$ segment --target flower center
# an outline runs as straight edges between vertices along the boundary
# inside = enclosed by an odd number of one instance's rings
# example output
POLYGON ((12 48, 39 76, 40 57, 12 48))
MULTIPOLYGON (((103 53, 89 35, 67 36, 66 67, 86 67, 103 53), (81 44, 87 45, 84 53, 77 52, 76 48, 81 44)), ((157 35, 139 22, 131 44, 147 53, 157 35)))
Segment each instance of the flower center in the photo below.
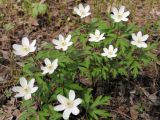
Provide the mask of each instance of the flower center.
POLYGON ((97 35, 96 38, 97 39, 101 38, 97 35))
POLYGON ((137 42, 140 43, 141 43, 141 39, 138 39, 137 42))
POLYGON ((71 108, 73 107, 74 103, 73 101, 69 100, 66 102, 66 107, 71 108))
POLYGON ((30 92, 30 88, 28 87, 26 87, 23 89, 25 93, 29 93, 30 92))
POLYGON ((64 41, 60 44, 62 44, 62 46, 66 46, 66 42, 64 41))
POLYGON ((118 17, 119 19, 122 18, 122 14, 118 14, 118 17))
POLYGON ((85 14, 84 10, 83 12, 82 10, 81 13, 84 17, 85 14))
POLYGON ((111 55, 114 53, 111 51, 109 51, 108 54, 111 55))
POLYGON ((29 48, 27 47, 23 47, 22 51, 27 52, 29 51, 29 48))
POLYGON ((52 65, 48 65, 47 67, 50 71, 52 69, 52 65))

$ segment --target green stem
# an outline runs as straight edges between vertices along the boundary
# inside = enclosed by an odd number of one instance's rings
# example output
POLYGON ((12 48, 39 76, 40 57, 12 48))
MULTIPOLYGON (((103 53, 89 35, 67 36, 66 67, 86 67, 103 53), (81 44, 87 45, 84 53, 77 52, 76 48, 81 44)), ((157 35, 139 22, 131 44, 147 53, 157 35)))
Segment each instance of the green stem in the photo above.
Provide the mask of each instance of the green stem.
POLYGON ((116 24, 117 28, 116 38, 116 42, 118 39, 120 28, 119 24, 120 25, 119 23, 116 24))

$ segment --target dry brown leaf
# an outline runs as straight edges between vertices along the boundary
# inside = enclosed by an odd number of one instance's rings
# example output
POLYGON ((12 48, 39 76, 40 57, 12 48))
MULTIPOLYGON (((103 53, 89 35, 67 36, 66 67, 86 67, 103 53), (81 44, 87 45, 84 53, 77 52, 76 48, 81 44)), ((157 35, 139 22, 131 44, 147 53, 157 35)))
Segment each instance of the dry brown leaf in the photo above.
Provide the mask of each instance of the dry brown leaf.
POLYGON ((38 22, 36 18, 30 17, 29 20, 28 24, 29 23, 31 25, 35 26, 39 26, 38 22))
POLYGON ((135 104, 134 106, 130 107, 130 113, 132 120, 137 120, 138 117, 138 113, 136 109, 136 108, 135 104))
POLYGON ((144 113, 139 115, 141 116, 140 117, 144 119, 145 120, 152 120, 149 115, 150 114, 144 113))
POLYGON ((151 94, 143 88, 140 89, 143 91, 143 92, 152 103, 154 105, 160 105, 160 97, 156 96, 156 93, 152 94, 151 94))
POLYGON ((91 86, 92 85, 92 81, 86 78, 82 77, 79 78, 79 79, 81 83, 87 86, 91 86))

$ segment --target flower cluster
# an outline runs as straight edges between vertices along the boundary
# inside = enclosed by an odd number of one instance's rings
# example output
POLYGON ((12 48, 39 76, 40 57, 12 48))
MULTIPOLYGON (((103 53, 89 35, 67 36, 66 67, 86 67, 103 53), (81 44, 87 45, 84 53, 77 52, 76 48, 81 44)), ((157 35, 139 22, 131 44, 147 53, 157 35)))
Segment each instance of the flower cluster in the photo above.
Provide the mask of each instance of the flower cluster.
MULTIPOLYGON (((80 111, 77 106, 83 101, 79 98, 75 99, 75 93, 72 89, 69 92, 69 98, 67 98, 61 95, 57 95, 57 98, 60 104, 55 107, 54 108, 55 111, 64 111, 63 114, 63 118, 65 119, 69 119, 70 114, 77 115, 81 112, 80 111)), ((22 86, 14 86, 12 90, 17 93, 14 97, 24 97, 25 101, 31 98, 31 94, 35 93, 37 91, 38 87, 34 87, 35 78, 34 80, 34 78, 27 82, 26 78, 22 77, 20 79, 20 85, 22 86)), ((26 56, 30 53, 35 51, 36 49, 36 40, 34 40, 30 43, 29 39, 27 37, 23 37, 25 38, 22 38, 22 45, 16 44, 13 45, 14 53, 19 56, 22 57, 26 56)), ((73 43, 71 40, 72 36, 69 34, 66 38, 60 34, 57 39, 53 39, 52 42, 57 50, 64 51, 68 50, 69 48, 73 43)), ((113 6, 111 17, 114 21, 115 22, 128 21, 128 17, 130 13, 129 11, 125 11, 125 7, 123 6, 122 6, 118 9, 114 7, 113 6)), ((50 74, 54 73, 58 66, 58 59, 52 60, 48 59, 50 58, 45 58, 44 61, 44 65, 41 66, 42 73, 43 75, 50 74)), ((139 48, 146 48, 147 46, 148 45, 144 42, 148 39, 149 35, 147 34, 143 36, 141 31, 137 32, 137 36, 134 32, 132 35, 132 39, 131 44, 136 46, 139 48)), ((78 15, 79 15, 81 19, 91 15, 90 10, 90 6, 88 5, 84 6, 80 3, 78 7, 74 7, 74 12, 78 15)), ((118 48, 116 48, 112 45, 108 45, 110 46, 108 48, 104 47, 103 49, 103 53, 99 53, 102 55, 100 56, 105 56, 111 59, 117 56, 118 48)), ((91 42, 99 42, 106 39, 105 34, 106 33, 102 33, 97 29, 96 29, 94 34, 92 33, 89 34, 89 38, 88 41, 91 42)))

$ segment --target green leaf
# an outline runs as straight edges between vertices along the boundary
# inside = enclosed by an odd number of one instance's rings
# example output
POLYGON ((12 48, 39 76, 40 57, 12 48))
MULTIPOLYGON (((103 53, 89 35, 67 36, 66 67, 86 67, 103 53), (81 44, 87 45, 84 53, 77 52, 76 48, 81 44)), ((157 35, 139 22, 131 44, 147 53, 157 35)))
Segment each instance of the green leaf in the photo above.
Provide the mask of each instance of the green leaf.
POLYGON ((106 96, 105 97, 101 96, 98 96, 95 100, 91 106, 92 109, 100 105, 104 105, 109 103, 108 102, 110 99, 110 97, 106 96))
POLYGON ((46 13, 47 9, 47 5, 45 4, 39 3, 36 3, 32 4, 32 15, 33 17, 37 17, 38 15, 42 15, 46 13))
POLYGON ((69 88, 75 90, 83 90, 83 88, 77 83, 73 83, 66 86, 69 88))
POLYGON ((110 113, 106 112, 105 110, 95 109, 94 108, 94 112, 95 114, 104 118, 106 118, 110 117, 110 113))

